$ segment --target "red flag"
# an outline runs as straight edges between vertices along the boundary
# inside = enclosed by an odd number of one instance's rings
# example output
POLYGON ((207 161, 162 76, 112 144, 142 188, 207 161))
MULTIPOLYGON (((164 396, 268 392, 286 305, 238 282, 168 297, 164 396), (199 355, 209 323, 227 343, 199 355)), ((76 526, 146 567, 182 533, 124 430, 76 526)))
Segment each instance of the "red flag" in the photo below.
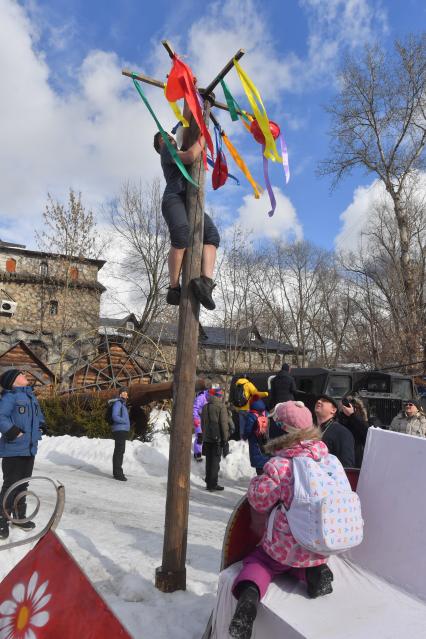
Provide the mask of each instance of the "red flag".
MULTIPOLYGON (((165 94, 167 99, 171 102, 175 102, 181 98, 185 99, 194 118, 200 130, 206 141, 206 144, 213 159, 214 155, 212 139, 204 121, 200 105, 198 101, 194 80, 194 76, 189 66, 182 62, 175 53, 173 57, 173 65, 170 73, 168 77, 165 94)), ((206 167, 205 152, 203 149, 203 160, 206 167)))
POLYGON ((48 532, 37 544, 15 567, 0 584, 0 636, 9 639, 98 639, 102 637, 112 637, 116 639, 131 639, 131 637, 96 591, 75 561, 53 532, 48 532))
POLYGON ((212 185, 214 190, 216 190, 225 184, 228 177, 228 169, 225 155, 220 149, 217 153, 216 159, 213 170, 212 179, 212 185))

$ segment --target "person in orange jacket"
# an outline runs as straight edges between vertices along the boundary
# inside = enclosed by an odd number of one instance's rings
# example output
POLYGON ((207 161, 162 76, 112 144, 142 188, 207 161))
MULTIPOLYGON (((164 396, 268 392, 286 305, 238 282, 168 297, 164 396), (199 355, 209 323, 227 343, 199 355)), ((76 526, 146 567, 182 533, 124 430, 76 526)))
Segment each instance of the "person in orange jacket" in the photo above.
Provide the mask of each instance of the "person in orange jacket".
POLYGON ((239 422, 240 438, 243 438, 244 434, 246 421, 249 414, 251 402, 268 396, 268 392, 259 391, 250 379, 248 375, 244 375, 236 381, 236 386, 242 385, 244 395, 248 402, 245 405, 235 408, 239 415, 239 422))

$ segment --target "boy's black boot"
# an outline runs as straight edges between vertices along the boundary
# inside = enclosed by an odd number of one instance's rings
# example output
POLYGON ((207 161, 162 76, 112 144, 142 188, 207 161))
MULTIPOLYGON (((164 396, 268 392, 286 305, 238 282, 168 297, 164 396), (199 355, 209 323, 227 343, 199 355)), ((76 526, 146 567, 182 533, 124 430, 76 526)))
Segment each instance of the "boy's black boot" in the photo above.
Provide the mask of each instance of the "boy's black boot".
POLYGON ((171 305, 179 306, 180 302, 181 292, 181 288, 179 284, 177 287, 168 287, 167 295, 166 298, 166 302, 171 305))
POLYGON ((238 601, 236 609, 229 628, 229 635, 235 639, 250 639, 252 635, 252 629, 257 613, 257 609, 260 597, 259 596, 259 590, 255 584, 251 584, 242 588, 238 601))
POLYGON ((15 520, 21 520, 26 518, 26 505, 19 505, 17 511, 13 513, 13 518, 11 524, 27 532, 32 530, 37 526, 33 521, 28 521, 20 523, 20 521, 15 520))
POLYGON ((332 588, 333 574, 329 567, 325 564, 324 564, 306 569, 307 592, 310 597, 314 598, 332 593, 332 588))
POLYGON ((205 276, 200 276, 202 277, 192 279, 190 282, 190 285, 194 295, 199 302, 208 310, 214 310, 216 306, 214 301, 212 297, 212 292, 215 286, 213 280, 205 276))
POLYGON ((9 526, 8 522, 6 518, 2 516, 0 516, 0 539, 7 539, 9 536, 9 526))

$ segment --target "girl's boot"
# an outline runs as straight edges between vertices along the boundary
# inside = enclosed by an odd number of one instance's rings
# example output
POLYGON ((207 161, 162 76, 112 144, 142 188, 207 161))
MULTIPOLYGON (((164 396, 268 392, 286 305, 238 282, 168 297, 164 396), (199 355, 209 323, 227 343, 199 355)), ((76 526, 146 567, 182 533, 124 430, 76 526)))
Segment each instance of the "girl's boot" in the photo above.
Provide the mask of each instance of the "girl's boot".
POLYGON ((325 564, 324 564, 306 569, 307 594, 312 598, 332 593, 332 588, 333 574, 329 567, 325 564))
POLYGON ((258 588, 253 582, 243 582, 240 586, 240 592, 236 609, 233 618, 229 627, 229 635, 235 639, 251 639, 253 624, 257 614, 257 609, 260 597, 258 588))

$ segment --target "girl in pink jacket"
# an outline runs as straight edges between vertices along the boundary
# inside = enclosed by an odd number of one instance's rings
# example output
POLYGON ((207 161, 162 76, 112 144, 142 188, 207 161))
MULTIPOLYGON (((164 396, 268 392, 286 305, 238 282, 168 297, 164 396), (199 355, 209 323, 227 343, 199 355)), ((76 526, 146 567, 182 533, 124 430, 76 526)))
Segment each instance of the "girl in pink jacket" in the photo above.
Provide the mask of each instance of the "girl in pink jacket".
MULTIPOLYGON (((229 630, 230 636, 239 639, 250 639, 259 601, 265 594, 270 583, 276 576, 288 572, 306 583, 308 595, 313 598, 331 593, 333 576, 326 564, 326 557, 307 550, 296 541, 291 532, 283 509, 279 508, 270 515, 272 519, 266 527, 261 541, 257 548, 244 559, 242 568, 233 585, 233 594, 239 600, 229 630)), ((273 456, 263 467, 263 475, 252 478, 248 491, 248 499, 252 508, 261 513, 268 513, 281 502, 288 509, 293 498, 293 488, 294 484, 292 459, 297 456, 309 456, 316 461, 328 455, 328 449, 322 441, 320 432, 313 424, 311 411, 301 402, 295 400, 277 404, 272 415, 284 432, 282 436, 270 441, 264 449, 273 456)))

